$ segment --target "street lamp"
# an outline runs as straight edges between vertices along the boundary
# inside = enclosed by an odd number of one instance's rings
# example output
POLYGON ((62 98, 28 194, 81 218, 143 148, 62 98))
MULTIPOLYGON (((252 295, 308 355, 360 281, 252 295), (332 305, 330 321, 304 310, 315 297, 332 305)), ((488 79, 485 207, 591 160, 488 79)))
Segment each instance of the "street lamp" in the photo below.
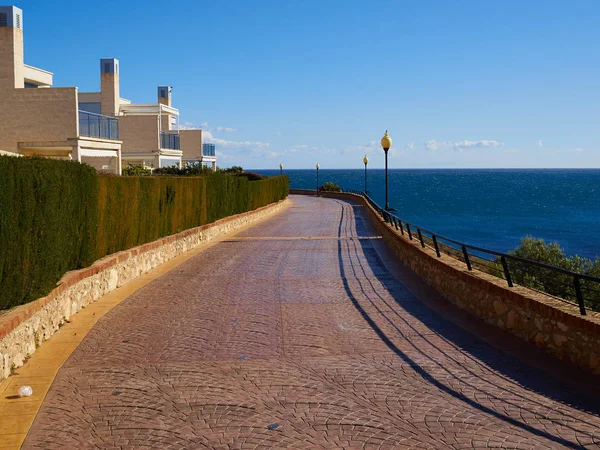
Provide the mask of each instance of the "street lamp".
POLYGON ((317 162, 316 167, 316 172, 317 190, 317 197, 319 194, 319 170, 320 166, 317 162))
POLYGON ((383 149, 385 153, 385 210, 389 211, 390 209, 388 199, 388 151, 392 144, 392 140, 388 134, 387 129, 384 136, 381 140, 381 144, 383 149))
POLYGON ((365 166, 365 171, 364 188, 365 194, 368 194, 367 185, 367 165, 369 161, 367 157, 367 155, 365 155, 363 159, 363 162, 365 166))
POLYGON ((280 175, 282 175, 283 165, 281 162, 279 166, 280 170, 280 175))

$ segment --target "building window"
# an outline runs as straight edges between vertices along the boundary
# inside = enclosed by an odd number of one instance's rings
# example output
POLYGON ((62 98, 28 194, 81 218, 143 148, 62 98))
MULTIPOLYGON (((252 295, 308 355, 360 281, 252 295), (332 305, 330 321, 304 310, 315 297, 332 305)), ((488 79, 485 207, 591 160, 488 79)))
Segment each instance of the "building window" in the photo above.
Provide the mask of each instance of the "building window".
POLYGON ((0 13, 0 27, 6 27, 8 26, 8 22, 7 15, 6 13, 0 13))
POLYGON ((16 14, 16 28, 20 29, 21 27, 21 18, 19 14, 16 14))

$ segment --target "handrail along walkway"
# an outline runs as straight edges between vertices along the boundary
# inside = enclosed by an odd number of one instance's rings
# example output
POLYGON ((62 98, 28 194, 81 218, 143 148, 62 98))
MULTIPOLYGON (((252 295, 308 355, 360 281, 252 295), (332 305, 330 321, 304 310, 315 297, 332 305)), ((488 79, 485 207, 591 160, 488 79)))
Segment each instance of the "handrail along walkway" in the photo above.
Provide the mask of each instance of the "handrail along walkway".
POLYGON ((580 315, 586 315, 586 307, 595 311, 600 310, 600 278, 575 272, 540 262, 467 244, 444 236, 414 224, 393 214, 381 207, 368 195, 362 191, 342 188, 342 192, 349 193, 363 197, 371 205, 384 221, 392 226, 403 235, 408 235, 409 240, 414 240, 414 231, 416 231, 421 247, 428 246, 436 251, 437 258, 441 257, 442 249, 447 254, 465 263, 469 272, 476 266, 483 269, 486 273, 506 280, 509 287, 514 287, 513 278, 520 281, 522 285, 579 305, 580 315), (549 271, 549 276, 538 279, 542 274, 534 271, 549 271), (561 275, 572 279, 572 285, 560 279, 561 275), (483 255, 490 255, 495 259, 486 259, 483 255), (560 292, 559 286, 568 288, 560 292), (595 288, 586 285, 595 283, 595 288), (586 299, 583 292, 590 294, 586 299), (459 247, 454 249, 452 245, 459 247))

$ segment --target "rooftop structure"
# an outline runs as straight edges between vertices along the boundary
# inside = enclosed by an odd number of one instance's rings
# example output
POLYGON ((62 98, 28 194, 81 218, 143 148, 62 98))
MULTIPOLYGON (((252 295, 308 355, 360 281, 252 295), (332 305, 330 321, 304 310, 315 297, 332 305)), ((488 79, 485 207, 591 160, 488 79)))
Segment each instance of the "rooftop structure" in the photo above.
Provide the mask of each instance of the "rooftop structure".
POLYGON ((121 173, 121 142, 119 138, 119 120, 113 115, 94 114, 79 108, 79 93, 77 87, 53 88, 53 73, 24 64, 23 27, 23 11, 15 6, 0 6, 0 94, 4 100, 0 103, 0 148, 6 151, 26 155, 37 155, 45 157, 83 161, 102 171, 121 173))
POLYGON ((88 92, 80 94, 80 108, 92 114, 104 114, 118 117, 120 125, 120 138, 122 142, 122 159, 124 164, 153 168, 176 166, 181 166, 182 151, 179 133, 176 129, 179 118, 179 111, 171 105, 171 98, 172 88, 168 86, 158 86, 157 103, 141 104, 135 104, 120 96, 120 82, 119 78, 120 62, 115 58, 102 58, 100 62, 101 92, 88 92))

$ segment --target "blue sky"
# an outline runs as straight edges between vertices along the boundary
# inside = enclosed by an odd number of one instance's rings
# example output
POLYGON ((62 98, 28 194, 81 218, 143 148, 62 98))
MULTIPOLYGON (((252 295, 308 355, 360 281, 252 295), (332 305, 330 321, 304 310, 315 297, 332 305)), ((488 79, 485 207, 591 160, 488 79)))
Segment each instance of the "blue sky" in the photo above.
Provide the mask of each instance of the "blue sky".
POLYGON ((121 95, 136 102, 155 102, 157 85, 173 85, 173 103, 181 112, 181 124, 202 128, 217 145, 220 166, 242 165, 246 168, 276 168, 281 161, 286 168, 312 168, 318 160, 322 168, 362 168, 362 156, 368 153, 371 167, 383 167, 383 154, 378 142, 387 128, 395 144, 390 153, 390 168, 468 167, 600 167, 600 4, 597 0, 559 1, 339 1, 335 0, 301 1, 118 1, 86 2, 25 0, 15 4, 24 10, 25 63, 54 72, 55 86, 76 86, 85 91, 99 89, 99 57, 117 57, 121 64, 121 95))

